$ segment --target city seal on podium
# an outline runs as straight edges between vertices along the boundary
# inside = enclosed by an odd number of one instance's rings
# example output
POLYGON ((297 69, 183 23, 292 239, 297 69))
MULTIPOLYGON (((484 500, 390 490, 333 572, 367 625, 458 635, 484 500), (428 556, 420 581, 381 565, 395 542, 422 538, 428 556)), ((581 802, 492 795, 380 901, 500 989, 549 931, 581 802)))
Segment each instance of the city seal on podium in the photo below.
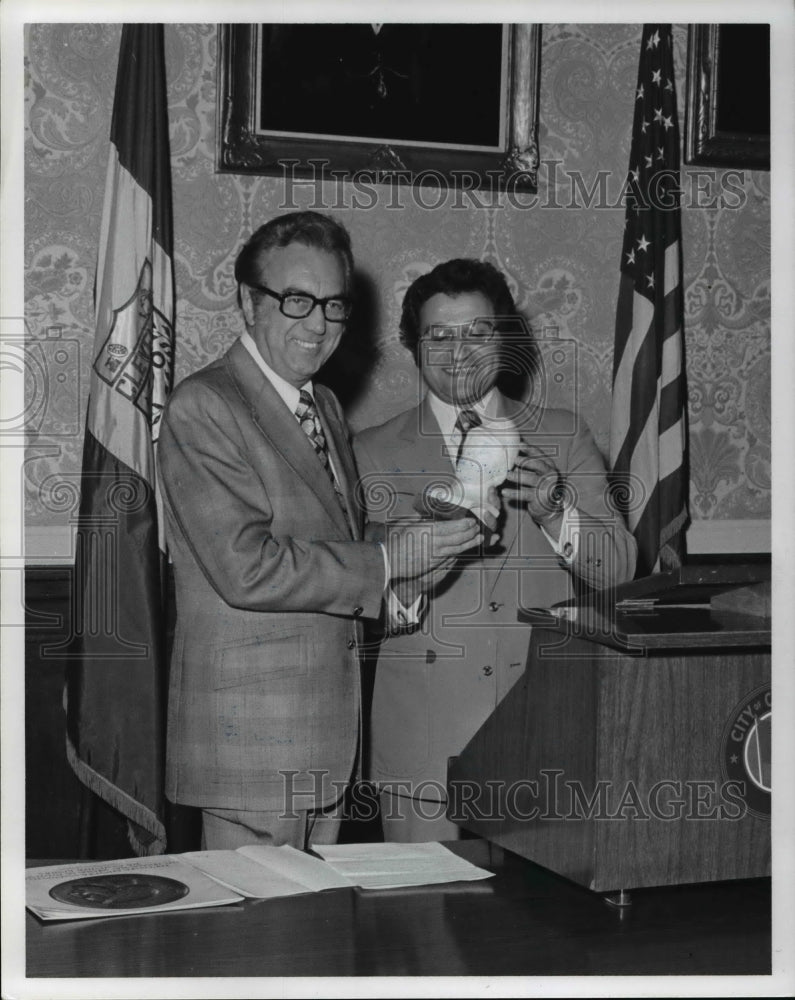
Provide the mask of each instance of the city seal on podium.
POLYGON ((731 713, 723 732, 721 743, 721 765, 724 778, 736 785, 749 813, 761 818, 769 818, 771 811, 771 714, 772 708, 771 687, 769 682, 747 694, 731 713))

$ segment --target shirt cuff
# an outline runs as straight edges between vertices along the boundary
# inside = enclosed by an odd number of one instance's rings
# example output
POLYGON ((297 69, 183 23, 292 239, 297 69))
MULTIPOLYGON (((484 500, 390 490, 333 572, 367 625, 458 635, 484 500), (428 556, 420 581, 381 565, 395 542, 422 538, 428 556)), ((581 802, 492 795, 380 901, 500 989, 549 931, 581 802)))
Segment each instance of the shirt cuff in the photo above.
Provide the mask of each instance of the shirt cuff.
POLYGON ((397 632, 418 626, 425 607, 426 597, 424 593, 420 594, 409 608, 405 607, 388 584, 391 577, 389 560, 385 545, 379 542, 384 558, 385 573, 384 594, 387 626, 389 631, 397 632))
POLYGON ((573 564, 579 548, 580 526, 579 516, 576 507, 564 507, 559 535, 557 540, 552 537, 542 525, 540 527, 556 554, 560 556, 563 562, 569 566, 573 564))
POLYGON ((392 589, 388 588, 385 596, 387 624, 390 631, 399 632, 419 626, 421 615, 424 609, 426 598, 425 594, 420 594, 409 608, 404 606, 397 597, 392 589))
POLYGON ((390 565, 386 547, 382 542, 378 542, 379 545, 382 551, 385 571, 385 576, 383 589, 385 592, 389 584, 391 573, 390 565))

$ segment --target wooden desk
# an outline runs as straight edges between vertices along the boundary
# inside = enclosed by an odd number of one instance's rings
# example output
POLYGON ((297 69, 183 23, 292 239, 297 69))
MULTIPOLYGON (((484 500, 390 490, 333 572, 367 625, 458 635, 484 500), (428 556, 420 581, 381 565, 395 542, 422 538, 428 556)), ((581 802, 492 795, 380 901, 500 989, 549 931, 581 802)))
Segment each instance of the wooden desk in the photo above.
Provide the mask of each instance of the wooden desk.
POLYGON ((455 976, 633 974, 641 975, 764 974, 770 973, 770 883, 768 879, 637 891, 630 911, 614 910, 599 897, 538 866, 478 839, 448 846, 475 863, 496 872, 487 882, 376 893, 350 889, 275 900, 249 900, 233 906, 141 916, 44 924, 28 913, 26 923, 28 977, 364 976, 455 976))
POLYGON ((576 609, 569 621, 544 613, 519 613, 519 619, 533 625, 526 672, 449 767, 450 817, 473 832, 598 892, 769 875, 770 867, 769 754, 770 692, 770 621, 733 612, 673 607, 629 615, 597 604, 576 609), (759 786, 743 763, 755 725, 759 786))

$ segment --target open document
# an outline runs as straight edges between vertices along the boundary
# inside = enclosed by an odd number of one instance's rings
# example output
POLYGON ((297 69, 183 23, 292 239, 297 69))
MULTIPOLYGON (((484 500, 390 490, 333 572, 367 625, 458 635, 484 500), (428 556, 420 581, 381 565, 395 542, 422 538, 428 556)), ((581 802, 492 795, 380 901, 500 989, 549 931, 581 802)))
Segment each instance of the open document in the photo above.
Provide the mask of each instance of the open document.
POLYGON ((365 889, 385 889, 476 880, 492 877, 493 873, 475 866, 455 854, 437 842, 405 843, 378 843, 339 845, 316 845, 312 849, 322 857, 332 869, 352 884, 365 889))
POLYGON ((139 914, 229 904, 245 897, 274 898, 338 888, 382 889, 488 878, 492 874, 461 859, 438 843, 408 844, 327 845, 315 849, 325 860, 287 846, 246 846, 236 850, 191 852, 179 855, 31 868, 26 874, 26 906, 43 920, 66 920, 139 914))
POLYGON ((230 850, 191 852, 180 856, 196 866, 200 871, 243 896, 259 898, 271 898, 335 888, 349 888, 353 884, 320 859, 285 845, 278 847, 253 845, 230 850))

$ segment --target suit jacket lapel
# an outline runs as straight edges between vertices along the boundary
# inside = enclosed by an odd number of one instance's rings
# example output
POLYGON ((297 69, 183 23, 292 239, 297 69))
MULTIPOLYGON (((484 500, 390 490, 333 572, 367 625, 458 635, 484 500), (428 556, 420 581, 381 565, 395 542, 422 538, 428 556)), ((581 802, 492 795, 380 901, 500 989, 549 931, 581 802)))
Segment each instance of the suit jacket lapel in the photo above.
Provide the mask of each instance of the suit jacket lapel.
POLYGON ((404 458, 402 464, 405 469, 443 476, 453 474, 454 470, 451 459, 445 452, 445 441, 437 420, 429 404, 429 394, 426 394, 421 403, 407 412, 405 420, 397 435, 404 444, 407 454, 408 464, 404 458))
POLYGON ((237 341, 226 354, 231 374, 238 389, 249 405, 252 418, 270 446, 304 481, 311 491, 317 495, 335 524, 349 532, 349 526, 337 498, 331 479, 322 469, 318 457, 304 432, 275 389, 254 362, 243 345, 237 341))

